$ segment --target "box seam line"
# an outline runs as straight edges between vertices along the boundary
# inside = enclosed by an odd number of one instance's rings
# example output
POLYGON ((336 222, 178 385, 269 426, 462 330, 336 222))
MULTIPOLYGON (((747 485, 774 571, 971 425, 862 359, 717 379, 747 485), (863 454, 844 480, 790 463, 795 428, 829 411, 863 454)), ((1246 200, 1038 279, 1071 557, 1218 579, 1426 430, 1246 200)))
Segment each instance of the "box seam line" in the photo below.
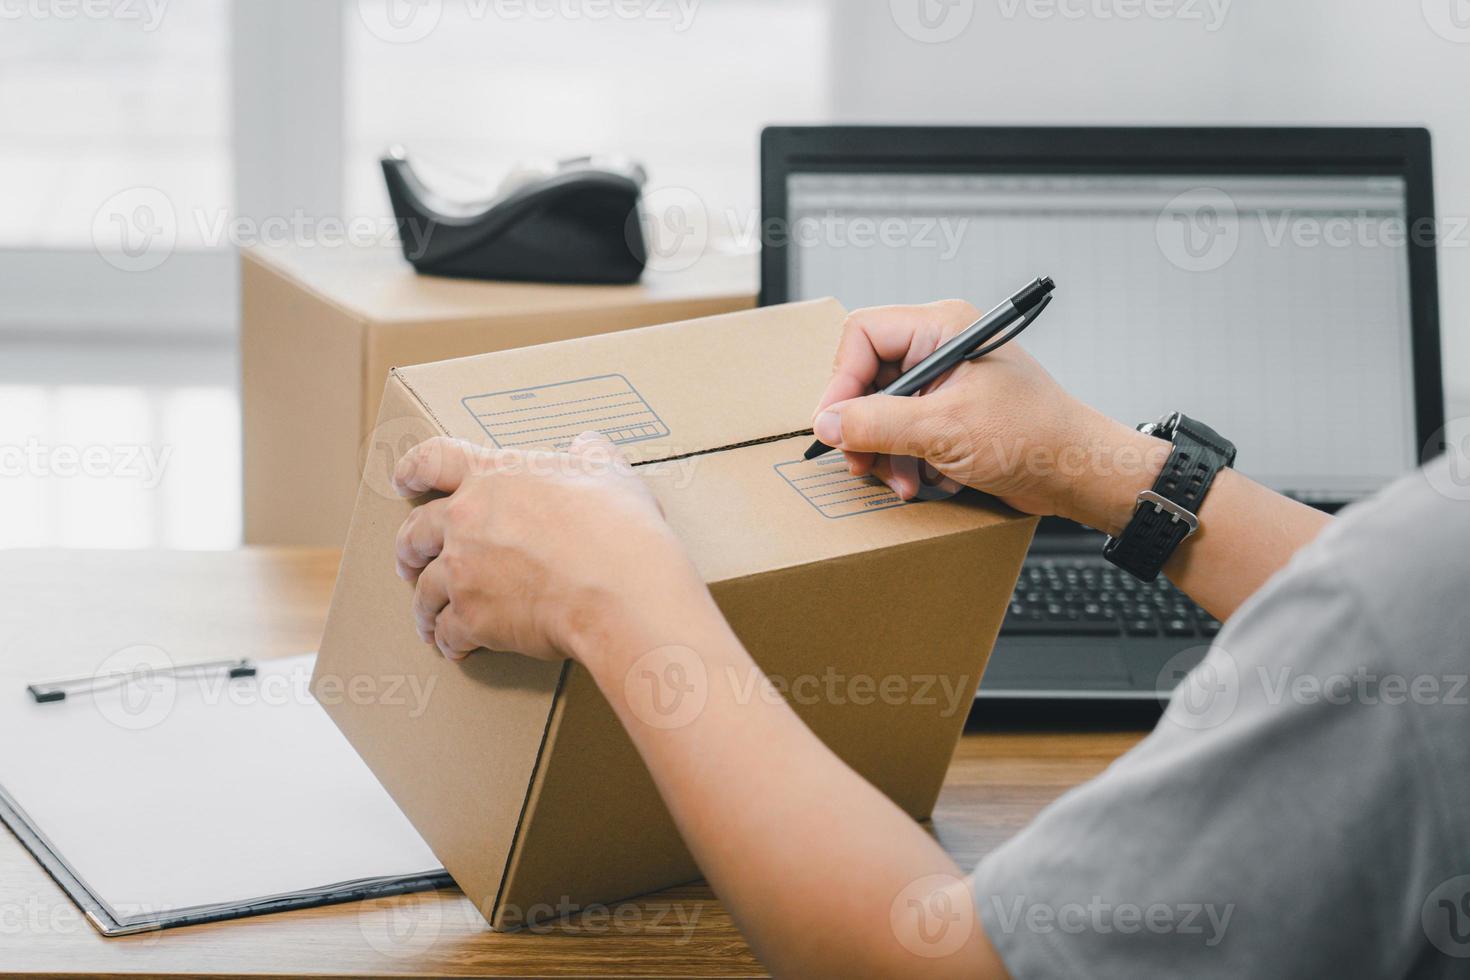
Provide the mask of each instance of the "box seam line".
POLYGON ((522 844, 522 833, 537 779, 541 772, 551 734, 551 728, 567 682, 571 661, 563 661, 541 737, 535 756, 535 762, 526 785, 511 842, 505 860, 488 921, 493 921, 500 909, 515 857, 522 844))
POLYGON ((814 435, 811 427, 779 434, 751 439, 688 452, 638 461, 631 464, 634 468, 648 465, 678 461, 691 458, 706 456, 777 442, 792 438, 814 435))
MULTIPOLYGON (((405 374, 399 368, 395 367, 390 370, 390 375, 398 380, 430 419, 441 434, 447 435, 449 430, 434 410, 414 387, 405 374)), ((367 368, 364 364, 364 374, 367 368)))

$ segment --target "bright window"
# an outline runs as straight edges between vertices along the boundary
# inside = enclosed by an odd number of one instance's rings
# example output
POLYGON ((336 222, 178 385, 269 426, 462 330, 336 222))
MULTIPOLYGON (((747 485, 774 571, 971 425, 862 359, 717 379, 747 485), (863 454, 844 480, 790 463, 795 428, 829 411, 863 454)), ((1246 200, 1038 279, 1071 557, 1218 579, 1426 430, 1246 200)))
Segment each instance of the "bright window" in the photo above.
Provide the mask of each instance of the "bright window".
MULTIPOLYGON (((230 201, 229 0, 189 0, 185 3, 139 2, 131 4, 9 4, 0 9, 0 175, 0 248, 92 249, 94 220, 114 196, 150 187, 163 192, 178 213, 222 213, 230 201)), ((179 221, 178 247, 198 246, 197 222, 179 221)))
POLYGON ((680 200, 693 194, 707 212, 714 235, 753 229, 758 202, 758 143, 761 126, 776 122, 821 122, 828 116, 829 5, 823 0, 649 0, 639 3, 566 0, 468 0, 445 3, 349 2, 345 47, 347 83, 345 181, 347 214, 381 216, 390 213, 377 162, 386 146, 401 143, 437 190, 468 198, 489 196, 502 175, 519 161, 552 160, 591 153, 628 155, 647 167, 650 191, 678 189, 650 198, 680 200), (402 17, 390 22, 385 14, 396 7, 402 17))

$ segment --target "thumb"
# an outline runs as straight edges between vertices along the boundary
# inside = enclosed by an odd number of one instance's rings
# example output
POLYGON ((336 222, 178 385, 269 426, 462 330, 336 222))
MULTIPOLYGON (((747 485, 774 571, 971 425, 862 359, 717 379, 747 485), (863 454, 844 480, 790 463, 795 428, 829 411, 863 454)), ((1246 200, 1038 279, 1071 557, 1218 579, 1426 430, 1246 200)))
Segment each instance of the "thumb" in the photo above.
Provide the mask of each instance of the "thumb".
POLYGON ((884 395, 868 396, 832 405, 819 414, 814 423, 814 433, 817 439, 830 446, 849 452, 866 452, 923 457, 927 455, 924 434, 929 428, 927 420, 933 409, 923 404, 925 398, 884 395))

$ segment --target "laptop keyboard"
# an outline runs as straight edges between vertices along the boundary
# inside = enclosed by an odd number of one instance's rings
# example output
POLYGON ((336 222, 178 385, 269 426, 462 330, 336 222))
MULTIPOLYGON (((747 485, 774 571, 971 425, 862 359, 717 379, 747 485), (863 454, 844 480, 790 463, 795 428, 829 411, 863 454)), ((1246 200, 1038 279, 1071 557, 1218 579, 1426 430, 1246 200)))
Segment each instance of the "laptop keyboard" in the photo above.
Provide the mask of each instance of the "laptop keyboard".
POLYGON ((1152 583, 1143 583, 1100 558, 1031 557, 1026 560, 1002 628, 1002 635, 1109 636, 1188 638, 1213 638, 1222 624, 1162 577, 1152 583))

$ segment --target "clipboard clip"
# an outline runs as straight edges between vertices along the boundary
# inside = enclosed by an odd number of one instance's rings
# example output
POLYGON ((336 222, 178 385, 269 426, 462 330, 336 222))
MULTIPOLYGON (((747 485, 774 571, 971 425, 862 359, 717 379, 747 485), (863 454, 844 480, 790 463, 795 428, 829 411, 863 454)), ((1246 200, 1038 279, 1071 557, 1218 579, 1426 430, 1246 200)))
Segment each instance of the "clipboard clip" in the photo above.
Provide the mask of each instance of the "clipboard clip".
POLYGON ((112 689, 136 679, 154 676, 164 676, 182 679, 195 677, 222 670, 231 679, 256 676, 257 669, 248 659, 223 660, 163 667, 143 667, 135 670, 110 672, 28 685, 26 689, 37 704, 63 701, 71 694, 93 694, 112 689))

